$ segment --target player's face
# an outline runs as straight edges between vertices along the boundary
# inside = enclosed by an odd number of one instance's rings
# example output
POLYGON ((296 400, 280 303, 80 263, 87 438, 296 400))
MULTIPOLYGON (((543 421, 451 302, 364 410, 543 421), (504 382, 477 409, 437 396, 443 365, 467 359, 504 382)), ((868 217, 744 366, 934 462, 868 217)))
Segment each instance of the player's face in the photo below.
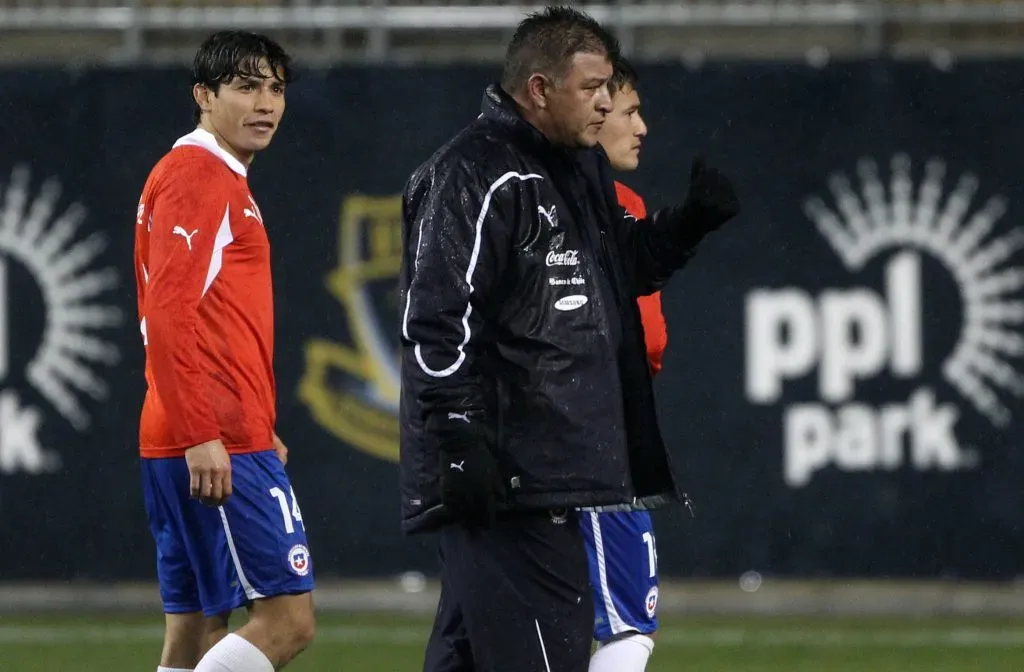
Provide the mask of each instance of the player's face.
POLYGON ((216 136, 225 149, 247 164, 255 153, 266 148, 270 143, 281 121, 285 108, 285 84, 273 74, 265 61, 260 62, 260 72, 264 77, 237 76, 229 82, 222 84, 216 94, 197 92, 197 98, 204 113, 204 126, 216 136))
POLYGON ((560 83, 551 87, 548 92, 548 111, 559 143, 571 147, 592 147, 597 144, 599 131, 612 107, 611 97, 607 85, 612 73, 612 65, 605 54, 576 53, 567 73, 560 83))
POLYGON ((638 93, 632 86, 626 85, 618 90, 613 98, 613 107, 598 135, 598 139, 608 156, 611 164, 616 170, 631 171, 638 167, 640 146, 647 133, 647 127, 639 112, 640 104, 638 93))

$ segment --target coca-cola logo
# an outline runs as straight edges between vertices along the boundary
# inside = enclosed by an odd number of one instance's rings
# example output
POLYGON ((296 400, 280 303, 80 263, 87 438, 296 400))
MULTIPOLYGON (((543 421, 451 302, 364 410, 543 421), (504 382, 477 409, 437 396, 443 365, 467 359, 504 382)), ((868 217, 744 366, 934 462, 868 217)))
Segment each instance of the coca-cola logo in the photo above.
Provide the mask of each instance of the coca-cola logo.
POLYGON ((567 250, 563 252, 557 252, 551 251, 547 254, 546 261, 546 266, 577 266, 579 263, 579 254, 577 250, 567 250))

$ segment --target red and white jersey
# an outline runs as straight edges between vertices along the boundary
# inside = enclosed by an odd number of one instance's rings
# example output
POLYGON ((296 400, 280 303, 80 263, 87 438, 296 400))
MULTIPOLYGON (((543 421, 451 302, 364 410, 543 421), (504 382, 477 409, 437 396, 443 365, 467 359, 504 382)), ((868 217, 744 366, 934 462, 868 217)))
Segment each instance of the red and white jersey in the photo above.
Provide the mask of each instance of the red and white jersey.
MULTIPOLYGON (((661 294, 657 291, 650 295, 638 297, 638 301, 649 362, 653 375, 661 371, 664 352, 667 346, 668 338, 666 322, 662 311, 661 294)), ((644 219, 647 215, 645 204, 638 194, 620 182, 616 181, 615 186, 617 199, 630 215, 638 219, 644 219)))
POLYGON ((219 146, 211 133, 199 129, 179 139, 150 172, 136 213, 135 266, 140 327, 146 348, 145 378, 148 386, 140 421, 140 453, 145 458, 182 456, 187 448, 219 438, 232 454, 271 449, 276 409, 273 366, 274 326, 270 249, 261 214, 248 188, 246 166, 219 146))

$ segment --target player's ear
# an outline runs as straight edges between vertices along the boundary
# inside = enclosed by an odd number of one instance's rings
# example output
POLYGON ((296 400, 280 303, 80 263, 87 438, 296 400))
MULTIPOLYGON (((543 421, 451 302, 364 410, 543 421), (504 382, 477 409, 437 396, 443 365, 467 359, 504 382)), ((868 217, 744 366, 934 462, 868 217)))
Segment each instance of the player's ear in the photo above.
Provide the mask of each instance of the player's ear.
POLYGON ((202 112, 211 112, 213 92, 204 84, 198 83, 193 86, 193 96, 196 103, 202 112))

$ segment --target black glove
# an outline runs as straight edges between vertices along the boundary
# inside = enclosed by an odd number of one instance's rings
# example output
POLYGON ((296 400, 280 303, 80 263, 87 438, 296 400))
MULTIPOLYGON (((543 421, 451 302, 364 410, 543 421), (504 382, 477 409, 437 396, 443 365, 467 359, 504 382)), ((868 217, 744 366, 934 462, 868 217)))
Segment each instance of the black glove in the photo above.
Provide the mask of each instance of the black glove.
POLYGON ((688 193, 682 207, 683 221, 687 227, 695 227, 706 233, 717 229, 740 212, 739 201, 732 184, 726 176, 715 168, 708 167, 702 157, 698 157, 693 160, 691 168, 688 193))
POLYGON ((489 527, 494 521, 498 503, 503 494, 503 488, 499 467, 491 449, 491 433, 481 413, 438 411, 427 418, 426 430, 433 440, 439 441, 441 501, 452 519, 473 530, 489 527))

